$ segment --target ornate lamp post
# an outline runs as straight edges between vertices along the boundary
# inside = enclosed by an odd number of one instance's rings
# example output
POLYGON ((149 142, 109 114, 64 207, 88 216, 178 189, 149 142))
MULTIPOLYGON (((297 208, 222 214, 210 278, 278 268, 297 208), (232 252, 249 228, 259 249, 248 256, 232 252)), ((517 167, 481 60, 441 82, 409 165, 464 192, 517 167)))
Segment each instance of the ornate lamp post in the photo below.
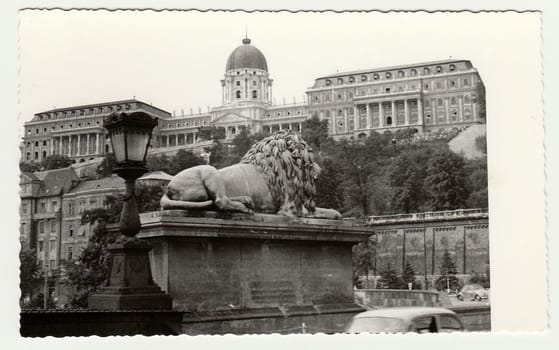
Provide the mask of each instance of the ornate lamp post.
POLYGON ((148 243, 135 237, 141 228, 135 194, 135 181, 146 172, 146 158, 150 143, 153 129, 157 124, 157 118, 143 112, 128 113, 114 113, 104 119, 104 126, 108 131, 116 161, 116 167, 112 170, 125 180, 125 193, 119 228, 121 234, 115 243, 109 246, 111 265, 110 277, 107 284, 97 293, 90 296, 88 300, 88 308, 93 309, 117 310, 144 309, 170 309, 172 305, 170 296, 162 292, 152 279, 148 253, 151 248, 148 243))

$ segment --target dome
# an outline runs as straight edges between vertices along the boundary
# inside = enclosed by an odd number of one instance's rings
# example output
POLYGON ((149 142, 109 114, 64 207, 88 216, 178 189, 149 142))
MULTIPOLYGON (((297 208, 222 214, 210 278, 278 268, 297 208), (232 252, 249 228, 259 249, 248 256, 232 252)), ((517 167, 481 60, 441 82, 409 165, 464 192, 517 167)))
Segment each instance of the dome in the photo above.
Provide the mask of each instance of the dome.
POLYGON ((242 41, 243 45, 237 47, 230 55, 227 61, 226 66, 226 71, 238 69, 258 69, 268 71, 266 59, 261 51, 252 45, 250 46, 251 40, 247 38, 242 41))

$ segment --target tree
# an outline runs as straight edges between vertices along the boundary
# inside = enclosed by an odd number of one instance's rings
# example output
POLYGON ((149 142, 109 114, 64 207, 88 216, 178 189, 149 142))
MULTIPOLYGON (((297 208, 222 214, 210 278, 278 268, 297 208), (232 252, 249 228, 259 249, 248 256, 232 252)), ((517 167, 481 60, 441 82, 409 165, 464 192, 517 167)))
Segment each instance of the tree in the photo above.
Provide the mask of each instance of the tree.
POLYGON ((417 163, 407 154, 400 154, 392 163, 389 167, 388 176, 391 190, 390 201, 392 211, 399 213, 409 213, 418 211, 425 197, 424 190, 422 183, 424 180, 424 168, 421 163, 417 163))
MULTIPOLYGON (((20 291, 21 289, 20 303, 23 303, 25 299, 31 300, 34 296, 35 292, 39 289, 42 281, 42 272, 38 264, 35 250, 30 248, 22 247, 19 254, 20 264, 20 291)), ((44 306, 41 303, 40 307, 44 306)))
POLYGON ((87 223, 96 225, 86 247, 81 253, 77 264, 68 268, 68 279, 74 292, 70 296, 70 305, 73 307, 87 307, 87 299, 90 294, 94 292, 105 283, 109 275, 109 254, 107 250, 108 245, 115 242, 118 236, 118 232, 108 232, 106 225, 109 223, 116 223, 119 219, 122 206, 122 202, 121 198, 109 196, 106 200, 107 204, 107 208, 98 208, 85 211, 82 215, 81 221, 83 225, 87 223))
POLYGON ((171 159, 165 154, 158 155, 148 155, 146 162, 146 166, 149 171, 163 171, 169 174, 173 175, 172 172, 173 165, 171 159))
POLYGON ((41 168, 44 170, 50 170, 64 168, 69 166, 73 163, 72 161, 68 156, 64 155, 59 155, 56 154, 45 157, 41 162, 41 168))
POLYGON ((335 162, 330 157, 317 160, 322 170, 315 184, 316 189, 315 202, 318 207, 335 209, 340 210, 343 206, 343 201, 342 176, 341 171, 335 162))
POLYGON ((393 289, 402 289, 407 288, 406 284, 403 281, 397 274, 389 262, 385 267, 380 273, 380 277, 379 282, 384 288, 393 289))
POLYGON ((401 277, 402 281, 406 284, 406 289, 410 282, 411 283, 412 289, 416 290, 421 289, 421 284, 417 281, 415 277, 416 273, 412 266, 407 262, 404 269, 401 277))
POLYGON ((459 281, 457 277, 457 269, 455 264, 448 250, 445 250, 440 268, 440 272, 441 276, 436 280, 435 285, 437 290, 443 290, 448 289, 452 290, 455 289, 459 289, 459 281))
POLYGON ((168 172, 170 175, 174 175, 185 169, 195 166, 205 164, 205 161, 200 157, 195 155, 192 151, 188 151, 184 149, 180 149, 171 159, 170 167, 168 172))
POLYGON ((113 170, 116 165, 116 158, 114 154, 115 153, 107 153, 103 158, 103 160, 96 170, 99 175, 99 176, 104 177, 110 176, 113 172, 113 170))
POLYGON ((484 154, 487 154, 487 140, 486 135, 481 135, 477 137, 476 137, 474 143, 475 141, 475 146, 477 150, 478 150, 484 154))
POLYGON ((199 139, 204 140, 221 140, 225 139, 226 132, 224 127, 208 126, 204 126, 206 127, 202 127, 198 128, 198 135, 199 139))
POLYGON ((357 244, 352 247, 353 273, 353 277, 354 285, 358 287, 363 287, 360 277, 364 276, 368 277, 369 273, 374 267, 373 260, 374 262, 375 250, 374 244, 370 239, 366 242, 361 242, 357 244))
POLYGON ((23 172, 28 172, 33 173, 31 172, 39 171, 41 166, 40 163, 32 162, 20 162, 19 165, 20 171, 23 172))
POLYGON ((438 211, 441 210, 448 210, 464 208, 469 194, 467 188, 467 179, 464 167, 465 163, 463 157, 450 151, 437 152, 427 163, 427 176, 424 184, 428 199, 426 205, 428 210, 438 211))
POLYGON ((316 116, 311 117, 313 118, 308 119, 302 123, 301 137, 310 145, 315 149, 320 150, 322 145, 328 138, 328 120, 321 120, 316 116))
POLYGON ((485 157, 480 159, 468 160, 465 168, 468 175, 468 187, 470 193, 466 201, 467 207, 472 208, 488 208, 488 182, 487 161, 485 157))

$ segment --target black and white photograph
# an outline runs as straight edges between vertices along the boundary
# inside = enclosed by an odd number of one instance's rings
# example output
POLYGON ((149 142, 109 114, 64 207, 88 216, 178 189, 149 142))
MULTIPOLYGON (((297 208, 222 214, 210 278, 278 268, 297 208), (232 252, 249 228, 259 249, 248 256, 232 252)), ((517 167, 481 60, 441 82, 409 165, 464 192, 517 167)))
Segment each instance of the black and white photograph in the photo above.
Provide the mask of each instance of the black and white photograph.
POLYGON ((543 140, 541 12, 535 11, 434 11, 272 11, 109 9, 27 9, 18 11, 19 108, 18 141, 19 158, 19 328, 21 337, 240 335, 455 333, 544 330, 547 326, 546 258, 532 252, 545 250, 543 146, 530 140, 543 140), (517 235, 501 224, 506 216, 519 231, 530 226, 532 240, 526 246, 526 263, 508 267, 498 261, 510 253, 507 236, 517 235), (502 188, 523 169, 532 175, 512 193, 502 188), (517 295, 518 322, 500 311, 511 307, 500 296, 517 295), (507 217, 508 207, 543 207, 524 217, 507 217), (523 151, 505 147, 524 133, 529 135, 523 151), (520 161, 515 168, 501 165, 510 149, 520 161), (525 308, 537 315, 527 328, 520 318, 525 308))

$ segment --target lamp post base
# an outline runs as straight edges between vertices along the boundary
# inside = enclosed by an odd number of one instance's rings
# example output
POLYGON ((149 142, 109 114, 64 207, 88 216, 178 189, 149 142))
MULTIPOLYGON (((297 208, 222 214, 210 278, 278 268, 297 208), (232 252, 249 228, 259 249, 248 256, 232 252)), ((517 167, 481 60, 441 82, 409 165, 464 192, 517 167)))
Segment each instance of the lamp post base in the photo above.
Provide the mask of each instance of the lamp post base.
POLYGON ((152 278, 148 253, 151 248, 148 242, 132 237, 121 236, 116 243, 111 245, 108 249, 110 253, 111 265, 110 277, 107 286, 101 288, 98 293, 92 294, 88 299, 88 309, 107 310, 169 310, 173 307, 171 297, 165 293, 154 283, 152 278))

